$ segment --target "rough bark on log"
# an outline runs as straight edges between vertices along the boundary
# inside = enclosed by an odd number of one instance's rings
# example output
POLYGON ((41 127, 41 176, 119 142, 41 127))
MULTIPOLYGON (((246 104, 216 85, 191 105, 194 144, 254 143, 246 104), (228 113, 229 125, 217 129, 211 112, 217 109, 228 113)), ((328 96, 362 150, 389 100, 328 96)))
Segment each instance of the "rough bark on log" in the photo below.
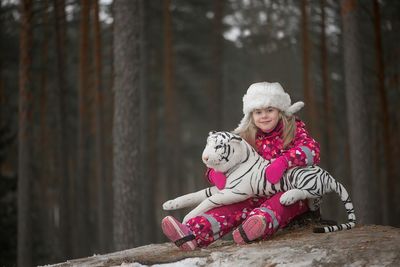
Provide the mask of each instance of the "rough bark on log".
POLYGON ((272 239, 243 246, 239 246, 230 241, 219 241, 208 248, 187 252, 179 251, 172 243, 153 244, 104 255, 97 255, 87 258, 72 260, 51 266, 58 267, 83 266, 119 266, 124 263, 139 263, 131 266, 147 265, 178 262, 184 259, 195 258, 190 266, 278 266, 282 265, 289 266, 341 266, 345 265, 350 266, 400 266, 400 228, 385 226, 370 225, 366 226, 358 226, 352 230, 323 234, 312 233, 311 226, 277 233, 272 239))

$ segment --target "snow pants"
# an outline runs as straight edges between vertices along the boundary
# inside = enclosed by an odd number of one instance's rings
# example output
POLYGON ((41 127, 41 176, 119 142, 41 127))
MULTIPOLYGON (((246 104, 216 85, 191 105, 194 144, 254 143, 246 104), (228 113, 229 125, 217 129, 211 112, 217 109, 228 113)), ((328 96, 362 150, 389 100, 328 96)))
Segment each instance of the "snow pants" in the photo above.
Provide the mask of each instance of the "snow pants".
POLYGON ((280 192, 269 198, 262 197, 256 198, 250 198, 242 202, 215 208, 201 215, 190 219, 186 224, 190 229, 194 235, 197 243, 199 247, 205 247, 227 234, 243 223, 248 217, 255 215, 261 215, 265 217, 267 225, 263 237, 264 240, 272 235, 281 228, 285 227, 290 222, 297 216, 302 214, 309 210, 308 206, 306 201, 299 201, 289 206, 285 206, 280 203, 279 200, 283 192, 280 192))

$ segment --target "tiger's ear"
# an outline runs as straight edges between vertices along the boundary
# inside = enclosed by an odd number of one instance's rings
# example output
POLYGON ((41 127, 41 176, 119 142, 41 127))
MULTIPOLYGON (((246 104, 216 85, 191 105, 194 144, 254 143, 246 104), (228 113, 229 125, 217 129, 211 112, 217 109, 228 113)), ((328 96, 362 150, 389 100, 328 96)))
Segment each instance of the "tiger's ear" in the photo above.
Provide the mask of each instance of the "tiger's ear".
POLYGON ((209 136, 214 134, 218 132, 216 131, 212 130, 214 131, 210 131, 208 134, 209 136))

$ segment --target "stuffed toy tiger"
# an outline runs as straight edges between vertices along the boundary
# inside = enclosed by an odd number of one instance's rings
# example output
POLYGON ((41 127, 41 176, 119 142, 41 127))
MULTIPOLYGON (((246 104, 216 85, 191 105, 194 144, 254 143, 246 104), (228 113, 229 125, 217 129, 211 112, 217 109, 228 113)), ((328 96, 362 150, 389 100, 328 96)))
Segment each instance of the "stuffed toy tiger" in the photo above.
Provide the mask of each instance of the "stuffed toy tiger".
POLYGON ((325 194, 332 192, 336 192, 340 197, 343 202, 348 214, 348 223, 331 226, 321 227, 314 228, 314 232, 332 232, 344 229, 350 229, 354 227, 356 219, 352 203, 347 191, 342 184, 338 182, 326 171, 317 166, 301 167, 296 167, 288 170, 278 184, 270 184, 265 177, 265 169, 271 163, 259 155, 254 148, 239 136, 228 132, 210 132, 208 137, 206 146, 203 152, 203 161, 207 167, 223 173, 227 176, 226 186, 223 190, 219 190, 214 186, 167 201, 163 205, 164 210, 173 210, 198 205, 184 217, 183 223, 185 223, 191 218, 202 214, 210 209, 243 201, 251 197, 264 196, 271 196, 280 191, 285 191, 280 200, 281 204, 286 205, 290 205, 298 201, 307 199, 318 200, 325 194))

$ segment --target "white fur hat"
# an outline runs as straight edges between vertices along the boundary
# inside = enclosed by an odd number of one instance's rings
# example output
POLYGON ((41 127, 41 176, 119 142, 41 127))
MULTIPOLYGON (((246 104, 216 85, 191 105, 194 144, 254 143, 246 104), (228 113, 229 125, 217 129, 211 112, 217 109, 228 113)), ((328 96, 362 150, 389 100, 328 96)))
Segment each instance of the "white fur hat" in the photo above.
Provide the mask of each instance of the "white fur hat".
POLYGON ((284 112, 285 114, 290 116, 294 113, 298 111, 304 106, 304 102, 299 101, 291 105, 291 101, 290 97, 284 90, 281 85, 277 82, 272 83, 266 82, 253 83, 248 89, 247 92, 243 97, 243 110, 244 116, 237 128, 236 127, 235 132, 240 132, 244 130, 250 119, 250 113, 255 109, 270 107, 276 108, 284 112))

